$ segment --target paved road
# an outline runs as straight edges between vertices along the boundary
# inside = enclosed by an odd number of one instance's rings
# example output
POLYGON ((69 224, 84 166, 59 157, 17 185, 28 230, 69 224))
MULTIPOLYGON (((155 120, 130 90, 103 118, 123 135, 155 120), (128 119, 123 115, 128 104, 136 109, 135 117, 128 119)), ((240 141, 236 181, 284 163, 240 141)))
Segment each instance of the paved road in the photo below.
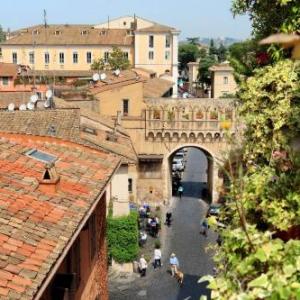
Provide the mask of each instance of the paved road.
POLYGON ((157 300, 198 300, 201 295, 208 295, 209 300, 209 292, 206 288, 205 284, 197 284, 199 277, 212 272, 213 264, 210 255, 206 253, 205 248, 209 242, 214 242, 216 238, 216 234, 210 231, 207 238, 199 234, 200 221, 206 213, 207 205, 204 201, 200 200, 201 190, 204 184, 198 182, 206 180, 206 161, 205 157, 199 150, 191 149, 188 154, 188 159, 186 169, 184 173, 183 180, 184 192, 181 200, 176 197, 172 198, 171 209, 173 214, 174 220, 171 227, 164 227, 162 233, 164 242, 163 251, 163 267, 158 270, 154 270, 150 265, 146 278, 138 278, 133 282, 122 287, 117 286, 113 283, 110 284, 110 300, 138 299, 157 300), (173 251, 178 258, 180 263, 180 268, 185 274, 184 284, 180 288, 175 280, 168 272, 169 267, 168 262, 169 256, 173 251))

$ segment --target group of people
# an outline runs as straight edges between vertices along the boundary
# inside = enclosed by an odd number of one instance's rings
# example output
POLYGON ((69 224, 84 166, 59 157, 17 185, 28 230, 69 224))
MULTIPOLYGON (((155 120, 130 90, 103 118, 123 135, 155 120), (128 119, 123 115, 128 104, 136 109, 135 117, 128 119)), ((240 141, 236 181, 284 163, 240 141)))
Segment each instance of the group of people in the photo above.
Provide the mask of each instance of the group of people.
MULTIPOLYGON (((179 262, 175 254, 173 253, 172 253, 169 260, 171 274, 173 278, 178 271, 179 266, 179 262)), ((154 269, 162 267, 162 261, 161 263, 162 255, 161 250, 159 246, 156 246, 154 251, 154 255, 153 264, 154 269)), ((146 276, 146 272, 148 267, 148 264, 144 256, 142 254, 139 262, 139 266, 141 277, 142 277, 146 276)))

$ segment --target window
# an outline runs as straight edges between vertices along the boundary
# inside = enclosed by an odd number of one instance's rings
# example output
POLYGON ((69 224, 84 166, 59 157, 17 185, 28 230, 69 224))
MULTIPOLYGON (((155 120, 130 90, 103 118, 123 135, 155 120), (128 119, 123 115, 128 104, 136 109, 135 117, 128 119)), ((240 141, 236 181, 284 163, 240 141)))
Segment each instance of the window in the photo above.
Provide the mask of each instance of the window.
POLYGON ((149 37, 149 47, 152 48, 154 47, 154 37, 155 36, 151 35, 149 37))
POLYGON ((92 262, 98 249, 97 244, 97 237, 96 220, 96 213, 92 214, 89 220, 89 226, 90 244, 90 259, 92 262))
POLYGON ((2 57, 2 48, 0 48, 0 57, 2 57))
POLYGON ((92 53, 91 52, 87 52, 86 56, 86 60, 89 65, 92 61, 92 53))
POLYGON ((41 161, 45 163, 50 163, 55 161, 56 159, 57 161, 57 157, 54 156, 44 152, 35 149, 27 152, 26 155, 37 160, 41 161))
POLYGON ((45 64, 49 64, 50 60, 50 56, 48 52, 46 52, 44 56, 45 64))
POLYGON ((171 36, 170 35, 166 35, 165 46, 166 48, 170 48, 171 42, 171 36))
POLYGON ((19 63, 18 62, 17 58, 17 54, 18 53, 14 52, 12 54, 12 62, 15 64, 19 63))
POLYGON ((228 77, 226 76, 224 77, 223 78, 223 82, 224 84, 228 84, 228 77))
POLYGON ((165 51, 165 60, 169 60, 170 58, 170 51, 165 51))
POLYGON ((59 62, 60 64, 64 64, 65 59, 64 58, 64 54, 65 53, 61 52, 59 54, 59 62))
POLYGON ((133 190, 133 181, 130 177, 128 180, 128 192, 132 192, 133 190))
POLYGON ((129 110, 129 99, 123 99, 123 114, 124 116, 128 116, 129 110))
POLYGON ((73 63, 76 64, 78 63, 78 53, 77 52, 73 52, 73 63))
POLYGON ((87 35, 88 33, 88 31, 87 30, 83 30, 82 32, 81 30, 81 35, 87 35))
POLYGON ((129 55, 128 52, 124 52, 124 58, 128 59, 129 55))
POLYGON ((148 55, 149 59, 149 60, 153 60, 154 58, 154 52, 153 51, 149 51, 148 55))
POLYGON ((108 62, 109 56, 109 52, 104 52, 104 61, 107 62, 108 62))
POLYGON ((7 77, 2 77, 2 84, 3 86, 7 86, 9 83, 9 78, 7 77))
POLYGON ((34 52, 32 51, 33 52, 29 52, 29 62, 30 64, 34 64, 35 57, 34 56, 34 52))

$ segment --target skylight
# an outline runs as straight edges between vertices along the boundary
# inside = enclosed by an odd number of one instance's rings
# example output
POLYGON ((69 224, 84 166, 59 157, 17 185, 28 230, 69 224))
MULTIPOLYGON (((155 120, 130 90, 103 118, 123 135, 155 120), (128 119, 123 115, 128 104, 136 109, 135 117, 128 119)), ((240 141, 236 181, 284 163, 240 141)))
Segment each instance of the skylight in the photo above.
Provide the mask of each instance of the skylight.
POLYGON ((34 149, 35 150, 30 150, 30 151, 26 153, 26 155, 40 161, 47 163, 51 163, 57 160, 57 157, 54 156, 44 152, 34 149))

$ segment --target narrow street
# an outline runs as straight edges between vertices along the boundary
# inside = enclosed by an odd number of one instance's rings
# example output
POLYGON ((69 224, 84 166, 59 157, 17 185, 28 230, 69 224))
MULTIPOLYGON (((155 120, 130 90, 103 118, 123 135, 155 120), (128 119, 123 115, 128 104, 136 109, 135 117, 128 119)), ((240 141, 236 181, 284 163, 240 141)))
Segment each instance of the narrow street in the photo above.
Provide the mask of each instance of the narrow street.
POLYGON ((209 231, 207 238, 198 233, 200 229, 200 223, 207 210, 207 204, 200 199, 201 191, 204 184, 199 183, 206 179, 206 158, 200 151, 191 148, 188 153, 186 168, 183 177, 183 183, 184 191, 182 199, 175 197, 171 200, 171 204, 170 209, 173 215, 173 221, 171 227, 167 227, 163 224, 162 237, 163 267, 155 271, 150 263, 149 265, 146 278, 139 278, 122 286, 118 285, 113 282, 110 283, 110 300, 138 299, 161 300, 181 300, 185 299, 194 300, 198 300, 201 295, 209 295, 209 291, 206 288, 205 284, 198 284, 197 281, 201 276, 212 272, 213 266, 212 259, 205 249, 208 244, 216 240, 216 233, 209 231), (169 256, 173 251, 176 255, 180 264, 180 269, 185 275, 183 284, 180 288, 175 279, 169 273, 169 256))

